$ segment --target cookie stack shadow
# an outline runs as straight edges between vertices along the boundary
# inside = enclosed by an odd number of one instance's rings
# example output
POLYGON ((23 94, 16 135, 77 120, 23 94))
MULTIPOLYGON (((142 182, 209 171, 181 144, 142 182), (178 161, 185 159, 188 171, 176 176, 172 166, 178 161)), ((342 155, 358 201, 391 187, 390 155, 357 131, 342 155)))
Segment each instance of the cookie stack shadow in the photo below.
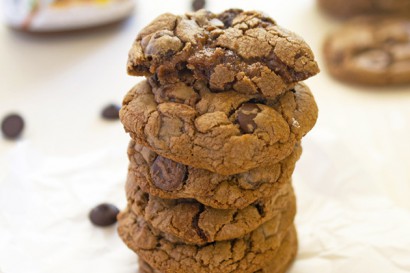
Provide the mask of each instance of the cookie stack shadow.
POLYGON ((128 247, 138 254, 141 273, 155 272, 170 273, 196 272, 277 273, 285 272, 295 257, 297 250, 297 237, 294 222, 297 204, 290 179, 302 151, 300 140, 315 125, 318 109, 309 88, 301 81, 319 72, 310 48, 300 37, 280 27, 271 19, 260 13, 229 10, 219 14, 200 11, 180 16, 164 13, 140 31, 129 53, 128 74, 146 77, 130 90, 124 99, 120 115, 121 121, 132 139, 128 148, 129 166, 126 190, 128 206, 119 216, 119 234, 128 247))

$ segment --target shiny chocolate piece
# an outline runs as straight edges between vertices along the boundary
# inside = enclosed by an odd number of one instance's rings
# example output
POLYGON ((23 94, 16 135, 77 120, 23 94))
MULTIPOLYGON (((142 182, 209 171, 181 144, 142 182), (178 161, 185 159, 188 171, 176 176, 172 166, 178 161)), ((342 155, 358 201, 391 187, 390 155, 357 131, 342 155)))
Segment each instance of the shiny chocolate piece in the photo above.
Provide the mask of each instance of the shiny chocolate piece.
POLYGON ((238 114, 237 119, 240 127, 243 132, 248 134, 253 133, 256 128, 257 128, 257 124, 255 123, 254 119, 261 110, 258 106, 257 104, 250 103, 246 103, 241 106, 241 107, 238 112, 238 114))
POLYGON ((151 167, 151 173, 153 180, 155 186, 161 189, 166 191, 170 191, 178 189, 182 186, 185 179, 187 170, 185 165, 176 162, 166 158, 158 156, 155 160, 151 167))

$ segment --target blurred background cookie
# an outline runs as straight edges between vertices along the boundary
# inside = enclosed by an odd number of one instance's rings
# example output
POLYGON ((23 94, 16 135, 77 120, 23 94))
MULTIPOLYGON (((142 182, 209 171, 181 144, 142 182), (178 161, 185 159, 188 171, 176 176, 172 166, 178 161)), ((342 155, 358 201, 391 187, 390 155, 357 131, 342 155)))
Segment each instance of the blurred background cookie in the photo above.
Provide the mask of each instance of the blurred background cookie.
POLYGON ((324 55, 328 70, 332 76, 343 81, 371 85, 386 85, 410 83, 410 20, 403 18, 393 18, 374 16, 376 17, 363 17, 354 19, 346 23, 338 30, 330 34, 325 41, 324 48, 324 55))
POLYGON ((406 0, 318 0, 318 4, 321 9, 325 12, 332 16, 340 18, 345 18, 352 17, 357 15, 370 14, 390 14, 394 15, 401 14, 405 14, 410 15, 410 1, 406 0))

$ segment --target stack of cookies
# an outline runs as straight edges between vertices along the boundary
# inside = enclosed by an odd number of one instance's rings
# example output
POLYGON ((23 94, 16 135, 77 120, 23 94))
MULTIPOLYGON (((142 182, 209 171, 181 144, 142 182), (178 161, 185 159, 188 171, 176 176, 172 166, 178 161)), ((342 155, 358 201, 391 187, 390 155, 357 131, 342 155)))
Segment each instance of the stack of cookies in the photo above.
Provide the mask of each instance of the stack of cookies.
POLYGON ((128 149, 130 163, 126 188, 128 208, 119 215, 119 233, 124 242, 139 255, 141 273, 155 272, 172 273, 210 273, 241 272, 278 273, 286 271, 297 251, 297 239, 294 223, 296 204, 290 178, 301 153, 300 139, 316 124, 317 106, 307 86, 299 82, 319 72, 310 48, 300 37, 280 27, 271 19, 260 13, 229 10, 218 15, 202 10, 182 16, 167 14, 161 15, 139 33, 129 53, 128 74, 147 77, 125 95, 120 115, 121 121, 132 139, 128 149))

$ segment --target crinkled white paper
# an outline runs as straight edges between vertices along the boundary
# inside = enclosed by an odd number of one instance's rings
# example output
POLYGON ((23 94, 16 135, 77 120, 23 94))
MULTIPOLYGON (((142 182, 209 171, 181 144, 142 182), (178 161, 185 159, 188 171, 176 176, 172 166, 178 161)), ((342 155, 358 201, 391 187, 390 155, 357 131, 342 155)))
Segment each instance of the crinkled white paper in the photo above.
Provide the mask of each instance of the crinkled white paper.
MULTIPOLYGON (((26 143, 21 143, 5 156, 8 166, 0 182, 0 264, 3 273, 36 272, 114 272, 133 273, 136 269, 135 255, 127 249, 118 237, 115 228, 97 228, 91 225, 88 219, 89 209, 101 202, 110 202, 120 207, 125 206, 123 185, 126 171, 125 151, 109 149, 72 158, 47 157, 28 147, 26 143)), ((331 137, 315 132, 304 145, 304 152, 294 175, 294 183, 298 200, 298 213, 296 221, 299 233, 300 250, 297 259, 290 272, 295 273, 320 272, 371 272, 375 273, 390 272, 410 272, 410 212, 394 203, 383 194, 383 188, 373 182, 348 153, 344 160, 334 161, 329 151, 337 153, 347 150, 331 137)))
POLYGON ((6 165, 1 168, 3 176, 0 182, 0 267, 3 273, 36 272, 113 272, 113 267, 117 273, 135 272, 135 255, 128 250, 118 237, 115 226, 106 228, 94 227, 88 219, 88 214, 91 208, 100 203, 107 202, 114 204, 121 208, 125 207, 125 201, 124 182, 126 174, 126 149, 109 149, 73 157, 48 157, 29 147, 28 143, 20 143, 4 156, 6 165))

